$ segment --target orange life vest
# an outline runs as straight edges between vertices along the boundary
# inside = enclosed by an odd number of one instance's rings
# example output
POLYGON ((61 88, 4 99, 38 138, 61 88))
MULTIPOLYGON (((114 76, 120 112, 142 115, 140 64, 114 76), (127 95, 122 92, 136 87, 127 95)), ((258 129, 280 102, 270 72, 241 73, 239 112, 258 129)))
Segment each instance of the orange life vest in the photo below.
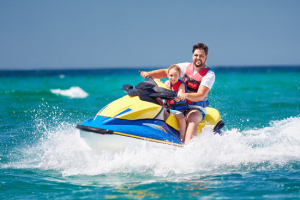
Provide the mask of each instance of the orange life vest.
MULTIPOLYGON (((194 67, 193 63, 190 63, 187 67, 184 77, 181 79, 186 83, 188 91, 195 93, 198 91, 200 85, 203 78, 209 70, 209 68, 204 68, 202 69, 194 75, 194 67)), ((189 100, 187 100, 188 104, 191 105, 201 105, 202 107, 206 107, 209 105, 208 102, 208 94, 203 101, 197 102, 193 102, 189 100)))

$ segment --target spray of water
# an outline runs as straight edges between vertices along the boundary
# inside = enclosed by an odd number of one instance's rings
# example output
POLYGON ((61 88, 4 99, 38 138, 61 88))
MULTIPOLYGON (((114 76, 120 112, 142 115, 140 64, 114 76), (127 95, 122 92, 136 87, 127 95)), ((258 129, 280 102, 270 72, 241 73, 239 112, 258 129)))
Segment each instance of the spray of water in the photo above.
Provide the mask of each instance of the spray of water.
POLYGON ((54 94, 59 95, 66 96, 70 98, 86 98, 88 95, 88 93, 87 93, 79 87, 78 86, 74 86, 69 89, 64 90, 58 89, 51 89, 50 91, 54 94))
POLYGON ((279 168, 292 168, 296 165, 299 165, 300 155, 295 152, 300 152, 300 117, 292 117, 279 121, 271 122, 269 127, 244 131, 240 131, 236 129, 224 131, 223 136, 218 135, 214 135, 211 129, 207 129, 199 136, 193 139, 190 144, 182 148, 154 148, 145 144, 140 147, 134 147, 118 152, 105 151, 97 152, 88 148, 80 137, 79 132, 75 127, 75 123, 63 122, 56 120, 49 125, 49 121, 38 120, 37 131, 43 133, 38 141, 31 146, 21 149, 24 157, 18 161, 10 163, 10 167, 23 168, 36 168, 42 170, 56 170, 64 176, 97 175, 104 175, 137 174, 141 176, 161 177, 176 176, 193 174, 229 173, 234 171, 247 172, 261 170, 269 170, 279 168))

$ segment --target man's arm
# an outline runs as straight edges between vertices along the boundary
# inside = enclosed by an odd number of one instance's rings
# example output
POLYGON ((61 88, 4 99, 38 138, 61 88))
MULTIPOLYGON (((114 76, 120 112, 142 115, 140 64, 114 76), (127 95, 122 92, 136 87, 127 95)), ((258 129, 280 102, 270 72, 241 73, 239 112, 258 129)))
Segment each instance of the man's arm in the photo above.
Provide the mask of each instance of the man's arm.
POLYGON ((179 96, 178 94, 178 97, 182 100, 187 99, 193 101, 193 102, 204 101, 202 100, 206 97, 213 85, 215 80, 215 76, 214 72, 210 71, 202 78, 201 84, 199 88, 198 89, 197 93, 183 93, 179 96))
POLYGON ((206 96, 210 90, 209 88, 203 85, 200 85, 199 89, 198 89, 197 93, 178 93, 177 97, 181 99, 182 100, 188 99, 189 100, 194 102, 203 101, 203 100, 206 96))
POLYGON ((143 71, 140 73, 143 78, 147 77, 148 76, 152 76, 150 77, 156 78, 158 79, 167 77, 167 69, 158 69, 160 70, 155 70, 148 72, 143 71))

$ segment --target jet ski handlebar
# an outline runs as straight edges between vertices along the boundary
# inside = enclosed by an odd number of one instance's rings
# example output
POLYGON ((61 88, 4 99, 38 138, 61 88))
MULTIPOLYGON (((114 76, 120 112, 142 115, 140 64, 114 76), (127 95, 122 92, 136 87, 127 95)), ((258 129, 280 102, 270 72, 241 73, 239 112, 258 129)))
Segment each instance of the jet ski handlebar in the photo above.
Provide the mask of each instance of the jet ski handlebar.
MULTIPOLYGON (((148 82, 155 84, 156 85, 158 84, 154 81, 153 77, 149 76, 146 76, 145 79, 146 81, 150 81, 148 82)), ((139 71, 139 73, 140 75, 142 71, 139 71)))
MULTIPOLYGON (((177 96, 177 92, 175 91, 170 90, 163 87, 159 87, 159 86, 154 80, 151 76, 147 76, 146 78, 145 76, 146 81, 143 81, 138 84, 134 87, 131 85, 124 85, 122 86, 122 90, 132 97, 137 96, 142 100, 145 101, 156 103, 158 98, 162 99, 171 100, 175 99, 177 96)), ((138 72, 141 73, 141 71, 138 72)))

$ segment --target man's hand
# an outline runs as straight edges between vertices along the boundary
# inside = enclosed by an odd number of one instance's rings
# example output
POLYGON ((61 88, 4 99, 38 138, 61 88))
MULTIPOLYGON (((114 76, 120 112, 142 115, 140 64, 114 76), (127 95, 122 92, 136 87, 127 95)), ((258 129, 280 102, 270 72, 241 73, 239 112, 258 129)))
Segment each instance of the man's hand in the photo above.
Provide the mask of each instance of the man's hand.
POLYGON ((140 74, 143 78, 145 78, 150 75, 148 74, 150 73, 142 71, 140 74))

